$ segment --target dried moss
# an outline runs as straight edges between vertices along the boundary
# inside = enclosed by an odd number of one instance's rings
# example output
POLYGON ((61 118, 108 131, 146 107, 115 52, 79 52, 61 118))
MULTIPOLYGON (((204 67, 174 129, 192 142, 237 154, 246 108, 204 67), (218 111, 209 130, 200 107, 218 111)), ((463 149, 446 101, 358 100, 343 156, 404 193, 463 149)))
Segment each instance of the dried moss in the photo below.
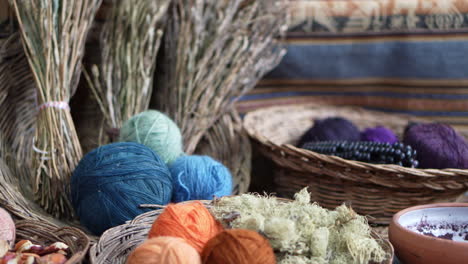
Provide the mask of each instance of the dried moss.
POLYGON ((241 228, 255 230, 268 238, 277 255, 279 264, 324 264, 328 263, 337 264, 366 264, 370 262, 382 262, 387 255, 376 240, 371 237, 371 230, 365 217, 358 215, 350 208, 343 205, 332 211, 323 208, 316 204, 310 203, 310 194, 304 189, 295 195, 295 200, 291 202, 286 202, 279 200, 274 197, 246 194, 240 196, 226 197, 216 200, 211 210, 215 217, 220 220, 229 228, 241 228))

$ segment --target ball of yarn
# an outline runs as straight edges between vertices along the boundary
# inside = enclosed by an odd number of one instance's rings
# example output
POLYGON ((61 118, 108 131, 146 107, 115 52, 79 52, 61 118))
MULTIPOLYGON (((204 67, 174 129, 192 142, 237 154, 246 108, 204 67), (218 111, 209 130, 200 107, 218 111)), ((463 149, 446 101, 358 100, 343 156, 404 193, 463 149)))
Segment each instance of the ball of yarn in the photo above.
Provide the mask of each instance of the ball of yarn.
POLYGON ((168 236, 179 237, 185 239, 187 243, 191 245, 200 253, 207 241, 223 230, 222 226, 212 215, 201 202, 197 201, 188 203, 172 204, 168 205, 162 213, 158 217, 153 224, 149 234, 149 238, 164 236, 168 236))
POLYGON ((226 230, 220 233, 208 242, 202 252, 202 261, 206 264, 273 264, 277 262, 272 248, 268 240, 256 232, 250 230, 236 229, 231 230, 226 230))
POLYGON ((201 259, 199 253, 190 245, 186 243, 184 239, 173 237, 160 237, 147 240, 133 251, 128 258, 126 264, 131 264, 201 264, 201 259))
POLYGON ((100 234, 107 229, 122 224, 126 221, 132 219, 138 215, 150 210, 138 207, 142 204, 159 204, 163 205, 169 203, 172 195, 172 178, 168 168, 161 158, 149 148, 141 144, 128 142, 129 143, 116 143, 103 146, 96 149, 87 154, 79 163, 74 172, 71 179, 71 198, 73 206, 82 224, 96 234, 100 234))
POLYGON ((16 228, 14 222, 12 218, 8 212, 2 208, 0 208, 0 240, 3 240, 7 242, 12 246, 14 245, 16 236, 16 228))
POLYGON ((377 142, 388 143, 393 144, 398 142, 398 138, 393 131, 385 127, 381 126, 377 126, 377 127, 365 129, 361 134, 361 141, 366 141, 377 142))
POLYGON ((313 126, 300 138, 298 146, 302 146, 305 142, 320 141, 360 141, 360 132, 358 128, 350 121, 346 119, 339 117, 332 117, 321 120, 316 120, 313 126))
POLYGON ((179 128, 169 117, 159 111, 149 110, 136 115, 124 123, 120 131, 120 136, 119 141, 132 142, 136 142, 147 146, 159 154, 166 164, 172 163, 176 159, 183 154, 182 136, 179 128))
POLYGON ((209 200, 213 199, 213 196, 220 197, 230 195, 232 194, 232 177, 228 169, 222 164, 208 156, 184 156, 180 157, 171 165, 170 169, 174 182, 173 202, 179 202, 191 200, 209 200))
POLYGON ((417 157, 421 168, 443 169, 448 168, 468 169, 468 144, 464 138, 460 135, 451 127, 447 125, 436 123, 432 123, 430 124, 420 124, 412 126, 406 133, 404 139, 404 143, 413 147, 417 152, 417 157))

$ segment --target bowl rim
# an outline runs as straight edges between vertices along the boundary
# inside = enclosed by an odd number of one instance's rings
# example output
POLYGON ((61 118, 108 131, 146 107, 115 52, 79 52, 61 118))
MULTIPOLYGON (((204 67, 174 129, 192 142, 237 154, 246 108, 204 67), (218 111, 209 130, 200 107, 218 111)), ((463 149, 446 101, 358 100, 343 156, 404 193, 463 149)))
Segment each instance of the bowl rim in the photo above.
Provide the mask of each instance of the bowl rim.
POLYGON ((398 220, 403 215, 410 212, 419 210, 424 209, 432 208, 451 207, 468 207, 468 203, 436 203, 432 204, 429 204, 410 207, 400 211, 392 217, 392 223, 398 228, 405 231, 410 233, 416 237, 423 239, 429 239, 442 242, 447 243, 453 244, 459 246, 468 247, 468 242, 462 242, 445 239, 434 237, 426 236, 411 230, 400 224, 398 220))

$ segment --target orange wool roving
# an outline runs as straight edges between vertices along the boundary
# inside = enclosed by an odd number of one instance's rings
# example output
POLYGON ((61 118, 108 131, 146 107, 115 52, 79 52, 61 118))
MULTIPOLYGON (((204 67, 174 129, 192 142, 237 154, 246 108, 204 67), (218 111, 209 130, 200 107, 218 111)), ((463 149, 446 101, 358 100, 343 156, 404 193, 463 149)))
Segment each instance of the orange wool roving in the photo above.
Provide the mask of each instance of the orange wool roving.
POLYGON ((185 239, 187 243, 191 245, 200 253, 208 240, 209 240, 223 230, 222 226, 211 214, 208 210, 201 202, 195 201, 195 202, 175 204, 168 205, 162 213, 158 217, 153 224, 149 234, 149 238, 161 236, 168 236, 179 237, 185 239))
POLYGON ((202 260, 204 264, 276 264, 276 258, 269 241, 255 231, 239 229, 234 229, 232 230, 227 230, 220 233, 209 241, 206 245, 202 253, 202 260))
POLYGON ((183 239, 174 237, 156 237, 158 238, 153 238, 146 241, 135 249, 128 258, 126 264, 159 264, 163 263, 168 264, 201 264, 201 261, 199 253, 183 239))

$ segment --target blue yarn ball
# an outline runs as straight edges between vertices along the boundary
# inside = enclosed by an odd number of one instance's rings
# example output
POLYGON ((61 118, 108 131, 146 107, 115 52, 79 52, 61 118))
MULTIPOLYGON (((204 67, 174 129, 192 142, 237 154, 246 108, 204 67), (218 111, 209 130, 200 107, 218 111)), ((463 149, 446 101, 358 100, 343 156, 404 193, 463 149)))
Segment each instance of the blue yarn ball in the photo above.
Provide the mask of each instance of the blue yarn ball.
POLYGON ((201 156, 193 155, 191 156, 184 156, 180 157, 171 165, 170 169, 174 182, 174 189, 172 201, 179 202, 191 200, 212 200, 214 195, 218 197, 231 195, 233 187, 232 181, 232 177, 228 169, 222 164, 208 156, 201 156))
POLYGON ((142 204, 157 204, 164 205, 170 202, 172 194, 172 178, 169 170, 162 159, 151 149, 141 144, 128 142, 129 143, 116 143, 103 146, 96 149, 87 154, 79 163, 74 172, 71 179, 71 200, 76 213, 80 219, 81 224, 97 235, 112 227, 123 224, 140 214, 150 210, 138 207, 142 204))

